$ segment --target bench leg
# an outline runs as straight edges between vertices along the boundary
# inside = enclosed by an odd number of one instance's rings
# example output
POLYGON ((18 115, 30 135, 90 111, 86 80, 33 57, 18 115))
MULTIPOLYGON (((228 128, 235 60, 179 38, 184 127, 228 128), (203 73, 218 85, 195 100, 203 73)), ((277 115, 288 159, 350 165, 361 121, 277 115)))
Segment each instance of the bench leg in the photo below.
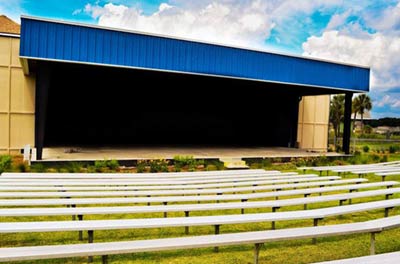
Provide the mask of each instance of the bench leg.
MULTIPOLYGON (((188 235, 189 233, 189 226, 185 226, 185 234, 188 235)), ((189 217, 189 211, 188 211, 183 212, 185 213, 185 217, 189 217)))
MULTIPOLYGON (((271 224, 271 229, 274 230, 276 229, 275 221, 272 221, 271 224)), ((279 208, 280 207, 272 207, 272 212, 275 213, 279 208)))
MULTIPOLYGON (((83 232, 81 231, 79 231, 79 240, 82 241, 83 239, 83 232)), ((78 215, 78 220, 81 221, 83 220, 83 215, 78 215)))
POLYGON ((393 210, 393 207, 387 207, 389 208, 385 208, 385 210, 384 217, 388 217, 389 216, 389 212, 392 208, 393 210))
MULTIPOLYGON (((148 198, 152 197, 150 196, 152 195, 147 195, 148 198)), ((148 202, 147 205, 150 206, 150 202, 148 202)))
MULTIPOLYGON (((167 218, 167 212, 163 212, 165 213, 163 214, 164 218, 167 218)), ((167 202, 163 202, 163 205, 166 206, 167 204, 167 202)))
MULTIPOLYGON (((241 209, 241 214, 244 214, 244 208, 241 209)), ((246 199, 242 199, 241 202, 245 202, 248 200, 246 199)))
POLYGON ((259 264, 259 256, 260 250, 263 244, 261 243, 256 243, 254 249, 254 264, 259 264))
MULTIPOLYGON (((76 215, 72 215, 72 221, 75 221, 76 219, 76 215)), ((70 206, 73 208, 74 208, 77 206, 74 204, 70 206)))
MULTIPOLYGON (((316 218, 314 219, 313 220, 313 225, 314 227, 318 226, 318 223, 320 219, 316 218)), ((315 245, 317 241, 317 239, 315 238, 312 239, 312 244, 315 245)))
MULTIPOLYGON (((304 204, 303 206, 303 210, 307 210, 307 204, 304 204)), ((304 198, 306 198, 311 194, 304 194, 304 198)))
MULTIPOLYGON (((92 230, 88 230, 88 243, 93 243, 93 235, 94 231, 92 230)), ((88 259, 88 263, 92 263, 93 261, 93 256, 89 256, 88 259)))
POLYGON ((394 194, 386 194, 385 197, 386 200, 390 199, 390 197, 394 194))
POLYGON ((370 255, 375 255, 375 233, 371 233, 370 242, 370 255))
MULTIPOLYGON (((217 236, 220 232, 220 225, 216 225, 214 226, 215 228, 215 233, 217 236)), ((219 248, 218 247, 214 247, 214 251, 215 253, 219 252, 219 248)))
POLYGON ((108 255, 103 255, 102 258, 102 264, 108 264, 108 255))

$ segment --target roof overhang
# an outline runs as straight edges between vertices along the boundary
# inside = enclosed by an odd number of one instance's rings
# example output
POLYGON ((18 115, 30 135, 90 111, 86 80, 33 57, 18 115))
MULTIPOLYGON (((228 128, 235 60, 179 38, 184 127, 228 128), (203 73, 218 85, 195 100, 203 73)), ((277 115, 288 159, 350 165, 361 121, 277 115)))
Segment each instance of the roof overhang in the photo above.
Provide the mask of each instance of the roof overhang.
POLYGON ((273 53, 263 51, 176 38, 140 32, 115 29, 83 24, 21 16, 21 36, 20 57, 23 62, 25 75, 30 73, 29 62, 40 61, 50 61, 138 69, 229 78, 301 86, 307 86, 319 88, 361 93, 369 91, 370 69, 366 67, 290 55, 273 53))

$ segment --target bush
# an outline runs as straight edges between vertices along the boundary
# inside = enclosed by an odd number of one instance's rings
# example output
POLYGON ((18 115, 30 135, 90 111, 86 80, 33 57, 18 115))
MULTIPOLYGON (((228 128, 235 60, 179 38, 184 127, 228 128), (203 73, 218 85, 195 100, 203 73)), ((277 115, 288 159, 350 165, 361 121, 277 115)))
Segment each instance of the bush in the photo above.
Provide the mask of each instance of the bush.
POLYGON ((400 150, 400 146, 395 145, 391 145, 390 147, 389 145, 389 153, 393 154, 399 151, 400 150))
POLYGON ((15 167, 16 171, 19 172, 25 172, 29 171, 29 165, 25 162, 20 162, 22 163, 18 163, 15 167))
POLYGON ((192 157, 194 156, 182 156, 176 155, 178 156, 174 156, 174 162, 175 170, 180 170, 185 167, 190 171, 195 171, 199 165, 204 165, 204 160, 197 160, 192 157))
POLYGON ((212 164, 210 164, 206 166, 206 171, 213 171, 218 170, 218 167, 212 164))
POLYGON ((168 172, 168 162, 166 160, 162 159, 158 159, 156 160, 150 160, 149 163, 150 168, 150 172, 154 173, 159 172, 168 172))
POLYGON ((46 170, 45 166, 41 163, 34 163, 36 164, 32 164, 31 167, 31 171, 34 172, 39 172, 41 173, 46 171, 46 170))
POLYGON ((12 157, 9 155, 3 155, 1 156, 0 157, 0 174, 6 171, 9 171, 11 168, 12 161, 12 157))
POLYGON ((116 170, 119 168, 119 164, 117 160, 99 160, 95 161, 94 165, 96 172, 103 172, 109 170, 116 170))
POLYGON ((145 161, 141 160, 137 162, 137 164, 136 169, 137 173, 142 173, 146 171, 146 165, 147 165, 145 161))
POLYGON ((83 164, 78 162, 72 162, 68 164, 67 168, 66 168, 69 173, 77 173, 81 172, 83 168, 83 164))
POLYGON ((363 148, 363 152, 368 153, 370 149, 368 145, 364 145, 366 146, 363 146, 362 150, 363 148))
POLYGON ((381 157, 380 162, 388 162, 388 157, 389 156, 385 155, 381 157))
POLYGON ((376 154, 373 154, 369 157, 371 158, 373 162, 379 162, 380 160, 380 156, 376 154))

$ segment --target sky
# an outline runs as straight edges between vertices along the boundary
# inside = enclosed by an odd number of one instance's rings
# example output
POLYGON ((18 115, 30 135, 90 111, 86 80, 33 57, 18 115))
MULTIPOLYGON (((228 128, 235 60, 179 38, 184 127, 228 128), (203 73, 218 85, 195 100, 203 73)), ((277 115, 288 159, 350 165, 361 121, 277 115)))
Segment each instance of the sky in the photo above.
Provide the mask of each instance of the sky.
POLYGON ((313 57, 366 66, 371 67, 371 85, 370 95, 373 101, 372 118, 400 117, 400 0, 194 0, 190 1, 186 0, 0 0, 0 14, 4 14, 18 22, 21 14, 103 25, 105 26, 143 31, 246 47, 313 57))

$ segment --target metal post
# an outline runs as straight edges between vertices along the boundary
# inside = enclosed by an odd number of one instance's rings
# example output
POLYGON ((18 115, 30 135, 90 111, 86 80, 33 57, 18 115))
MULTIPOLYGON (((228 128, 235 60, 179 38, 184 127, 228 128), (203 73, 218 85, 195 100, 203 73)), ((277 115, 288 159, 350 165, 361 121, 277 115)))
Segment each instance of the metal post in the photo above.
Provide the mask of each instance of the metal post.
POLYGON ((344 118, 343 143, 342 148, 345 154, 350 154, 350 148, 351 128, 351 121, 352 105, 352 101, 353 93, 349 92, 345 94, 345 101, 344 118))
POLYGON ((108 255, 103 255, 102 258, 102 264, 108 264, 108 255))
MULTIPOLYGON (((318 226, 318 222, 320 219, 319 218, 315 218, 314 220, 313 218, 313 225, 314 227, 318 226)), ((312 240, 312 244, 315 245, 317 241, 316 238, 313 238, 312 240)))
MULTIPOLYGON (((304 210, 307 210, 307 204, 304 204, 303 207, 304 210)), ((311 194, 304 194, 304 198, 306 198, 311 194)))
MULTIPOLYGON (((93 243, 93 235, 94 231, 92 230, 88 230, 88 243, 93 243)), ((93 262, 93 256, 89 256, 88 258, 88 262, 91 263, 93 262)))
MULTIPOLYGON (((83 232, 81 231, 79 231, 79 235, 77 236, 79 236, 79 240, 82 241, 83 239, 83 232)), ((83 215, 78 215, 78 220, 81 221, 83 220, 83 215)))
MULTIPOLYGON (((189 233, 189 226, 185 226, 185 234, 188 235, 189 233)), ((185 217, 189 217, 189 211, 188 211, 183 212, 185 213, 185 217)))
POLYGON ((371 233, 370 242, 370 255, 375 255, 375 233, 373 232, 371 233))
POLYGON ((393 207, 387 207, 389 208, 385 208, 385 210, 384 217, 388 217, 389 216, 389 212, 392 208, 393 210, 393 207))
POLYGON ((257 243, 255 244, 254 253, 254 264, 259 264, 259 253, 261 248, 263 244, 261 243, 257 243))
MULTIPOLYGON (((167 218, 167 212, 165 211, 163 215, 164 215, 164 218, 167 218)), ((167 204, 167 202, 163 202, 163 205, 166 206, 167 204)))
MULTIPOLYGON (((241 209, 241 214, 244 214, 244 208, 241 209)), ((242 199, 241 202, 245 202, 248 200, 246 199, 242 199)))
MULTIPOLYGON (((215 235, 218 235, 220 232, 220 225, 216 225, 214 226, 215 228, 215 235)), ((214 252, 216 252, 216 254, 219 250, 219 248, 218 247, 214 247, 214 252)))

